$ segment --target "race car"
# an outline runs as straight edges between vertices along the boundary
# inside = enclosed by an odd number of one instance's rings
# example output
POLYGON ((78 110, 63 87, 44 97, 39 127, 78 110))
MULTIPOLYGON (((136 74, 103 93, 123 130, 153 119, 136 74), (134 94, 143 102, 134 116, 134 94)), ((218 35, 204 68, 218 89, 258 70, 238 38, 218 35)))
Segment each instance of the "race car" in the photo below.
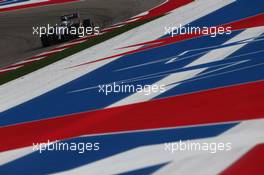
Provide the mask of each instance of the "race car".
POLYGON ((66 15, 60 17, 60 25, 53 26, 51 27, 48 25, 47 29, 41 33, 45 33, 41 36, 41 42, 43 47, 45 47, 64 42, 75 39, 79 37, 83 37, 86 34, 93 34, 93 24, 90 19, 87 19, 81 20, 79 13, 75 13, 66 15))

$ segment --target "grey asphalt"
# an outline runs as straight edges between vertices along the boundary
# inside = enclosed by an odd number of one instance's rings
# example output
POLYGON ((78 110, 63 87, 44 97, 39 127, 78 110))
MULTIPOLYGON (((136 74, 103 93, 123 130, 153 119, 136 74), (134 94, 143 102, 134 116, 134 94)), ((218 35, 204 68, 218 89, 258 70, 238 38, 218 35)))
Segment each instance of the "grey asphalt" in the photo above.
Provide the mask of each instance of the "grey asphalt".
POLYGON ((163 2, 165 0, 83 0, 78 2, 54 5, 32 8, 0 13, 0 67, 2 67, 18 62, 47 50, 50 50, 53 46, 44 49, 41 45, 40 39, 37 35, 32 35, 33 31, 32 27, 41 26, 47 26, 47 24, 59 24, 59 17, 63 15, 72 13, 79 12, 82 18, 91 18, 95 24, 102 27, 106 27, 113 23, 116 23, 145 11, 163 2))

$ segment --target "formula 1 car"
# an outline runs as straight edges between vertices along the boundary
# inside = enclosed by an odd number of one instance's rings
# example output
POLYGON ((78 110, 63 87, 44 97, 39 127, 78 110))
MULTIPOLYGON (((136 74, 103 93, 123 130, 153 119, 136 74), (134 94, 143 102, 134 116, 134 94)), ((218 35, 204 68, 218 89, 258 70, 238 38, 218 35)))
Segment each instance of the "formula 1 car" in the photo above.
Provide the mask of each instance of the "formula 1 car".
POLYGON ((65 15, 60 17, 60 25, 52 26, 51 28, 48 24, 48 27, 44 29, 46 31, 42 31, 43 35, 41 35, 41 42, 43 47, 45 47, 64 42, 78 38, 83 36, 86 34, 93 34, 93 25, 90 19, 87 19, 81 20, 79 13, 73 13, 75 14, 71 14, 65 15), (88 33, 86 32, 89 31, 88 33), (81 36, 79 35, 82 34, 81 36))

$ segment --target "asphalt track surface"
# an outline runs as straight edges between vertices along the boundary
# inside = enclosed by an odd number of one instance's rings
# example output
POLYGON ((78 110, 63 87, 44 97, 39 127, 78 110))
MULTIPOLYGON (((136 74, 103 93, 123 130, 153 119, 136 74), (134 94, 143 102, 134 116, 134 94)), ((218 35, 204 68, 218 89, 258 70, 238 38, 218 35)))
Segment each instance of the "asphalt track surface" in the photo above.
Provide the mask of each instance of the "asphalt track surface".
POLYGON ((23 60, 30 57, 41 53, 54 47, 44 48, 41 45, 40 38, 37 36, 32 34, 33 30, 32 27, 41 26, 47 26, 47 24, 59 24, 59 17, 63 15, 72 13, 79 12, 82 18, 91 18, 96 25, 102 27, 106 27, 112 24, 123 20, 138 14, 147 10, 163 2, 165 0, 82 0, 84 1, 54 5, 31 8, 19 10, 0 13, 0 68, 23 60))

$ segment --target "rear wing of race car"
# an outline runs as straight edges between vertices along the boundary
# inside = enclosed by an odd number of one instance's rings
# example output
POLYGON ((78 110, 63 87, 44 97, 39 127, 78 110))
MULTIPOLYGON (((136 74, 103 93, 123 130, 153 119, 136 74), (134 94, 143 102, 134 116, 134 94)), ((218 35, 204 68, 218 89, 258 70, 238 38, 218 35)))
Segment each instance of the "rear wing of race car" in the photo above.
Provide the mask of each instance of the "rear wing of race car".
POLYGON ((80 18, 80 17, 79 13, 72 13, 74 14, 70 14, 62 16, 61 17, 61 21, 66 21, 75 19, 80 18))

